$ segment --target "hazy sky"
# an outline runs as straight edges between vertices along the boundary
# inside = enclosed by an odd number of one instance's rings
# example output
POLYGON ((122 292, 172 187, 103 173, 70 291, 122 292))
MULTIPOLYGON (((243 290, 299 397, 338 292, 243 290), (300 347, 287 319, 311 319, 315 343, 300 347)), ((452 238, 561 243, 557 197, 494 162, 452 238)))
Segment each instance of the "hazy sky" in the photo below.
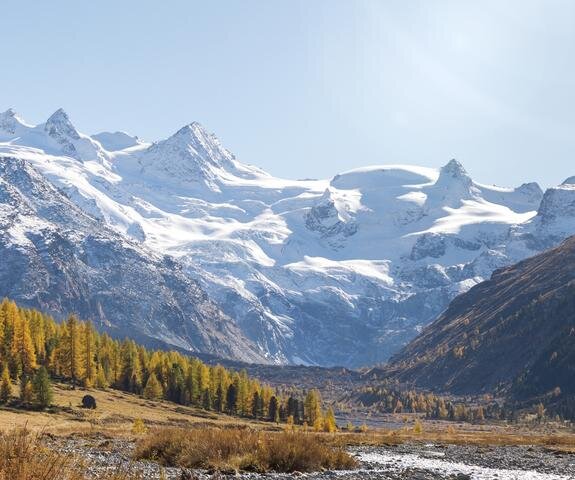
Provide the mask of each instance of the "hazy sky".
POLYGON ((244 162, 256 164, 275 175, 294 178, 330 177, 341 171, 370 164, 407 163, 438 167, 456 156, 478 182, 512 185, 537 179, 542 185, 557 184, 575 172, 575 2, 566 0, 372 1, 307 0, 99 1, 86 2, 53 0, 5 2, 0 19, 0 109, 14 107, 27 121, 37 124, 62 105, 79 129, 85 133, 122 129, 150 141, 166 137, 194 119, 201 122, 244 162))

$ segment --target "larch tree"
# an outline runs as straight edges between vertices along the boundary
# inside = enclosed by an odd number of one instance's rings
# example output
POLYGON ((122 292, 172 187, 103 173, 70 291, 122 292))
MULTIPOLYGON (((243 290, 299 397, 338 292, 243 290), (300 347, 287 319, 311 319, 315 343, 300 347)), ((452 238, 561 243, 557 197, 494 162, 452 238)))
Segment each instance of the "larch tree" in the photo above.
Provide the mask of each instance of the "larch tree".
POLYGON ((125 391, 140 394, 147 398, 168 399, 180 404, 227 411, 233 414, 284 422, 291 414, 295 421, 304 417, 299 408, 304 403, 287 396, 280 397, 274 389, 249 377, 246 371, 233 372, 220 365, 210 366, 199 360, 174 351, 151 351, 131 340, 120 341, 99 333, 89 324, 72 315, 60 323, 36 310, 19 308, 13 301, 3 300, 0 304, 0 402, 8 402, 12 394, 12 379, 20 380, 20 397, 23 403, 31 404, 35 401, 44 407, 50 404, 50 376, 67 379, 74 386, 81 383, 98 388, 112 387, 125 391))
POLYGON ((83 360, 84 386, 91 387, 95 384, 96 370, 96 366, 94 358, 95 354, 95 338, 93 326, 90 322, 85 322, 82 328, 83 346, 82 352, 83 360))
POLYGON ((2 370, 2 373, 0 381, 0 403, 6 404, 9 400, 12 394, 12 385, 8 368, 6 364, 5 364, 2 370))
POLYGON ((83 374, 83 364, 81 334, 81 328, 80 323, 75 315, 70 315, 67 320, 62 326, 62 332, 61 345, 59 349, 62 373, 72 381, 73 388, 77 385, 83 374))
POLYGON ((22 373, 30 376, 37 367, 34 346, 31 335, 29 322, 20 313, 16 311, 14 322, 12 345, 12 355, 17 367, 18 373, 22 373))
POLYGON ((148 378, 143 393, 144 398, 152 400, 160 400, 163 396, 163 390, 162 386, 158 380, 155 373, 151 373, 148 378))
POLYGON ((324 418, 323 427, 325 432, 332 433, 336 431, 337 430, 337 426, 333 409, 329 407, 324 418))
POLYGON ((311 389, 308 393, 305 399, 304 405, 305 403, 306 420, 309 425, 315 426, 319 419, 320 422, 322 418, 321 403, 321 395, 317 389, 311 389))

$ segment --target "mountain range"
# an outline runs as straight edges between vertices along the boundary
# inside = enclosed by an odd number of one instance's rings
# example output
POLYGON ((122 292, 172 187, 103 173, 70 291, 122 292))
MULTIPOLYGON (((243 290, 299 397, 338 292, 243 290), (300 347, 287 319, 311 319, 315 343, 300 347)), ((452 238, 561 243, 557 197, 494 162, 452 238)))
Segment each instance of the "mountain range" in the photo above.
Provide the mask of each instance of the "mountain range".
POLYGON ((0 256, 10 260, 0 265, 0 296, 8 295, 24 305, 42 308, 57 316, 74 311, 119 335, 128 334, 149 341, 246 361, 358 367, 386 361, 444 311, 452 299, 491 276, 494 271, 555 246, 575 232, 575 176, 544 192, 535 182, 508 189, 474 182, 459 162, 453 159, 440 169, 398 165, 371 166, 341 173, 328 180, 280 180, 256 167, 241 162, 197 122, 186 125, 169 138, 151 144, 123 132, 105 132, 90 136, 80 133, 61 109, 41 125, 28 125, 12 109, 0 114, 0 256))

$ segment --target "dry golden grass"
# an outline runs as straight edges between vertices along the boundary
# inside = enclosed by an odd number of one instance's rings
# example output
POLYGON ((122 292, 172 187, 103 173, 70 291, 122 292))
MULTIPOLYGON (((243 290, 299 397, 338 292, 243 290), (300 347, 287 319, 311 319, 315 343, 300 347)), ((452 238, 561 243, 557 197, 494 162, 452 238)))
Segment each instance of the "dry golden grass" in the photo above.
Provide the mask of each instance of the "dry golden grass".
MULTIPOLYGON (((41 434, 22 429, 18 429, 7 432, 0 433, 0 480, 86 480, 87 476, 87 466, 71 455, 61 453, 45 447, 41 441, 41 434)), ((141 476, 119 469, 114 472, 108 472, 100 478, 110 480, 140 480, 141 476)))
POLYGON ((440 429, 417 432, 408 428, 397 430, 377 430, 366 433, 343 433, 334 437, 333 441, 339 445, 388 445, 409 442, 429 442, 443 444, 476 445, 489 446, 522 445, 533 445, 542 446, 554 450, 575 452, 575 435, 568 433, 549 434, 537 432, 530 433, 518 430, 503 431, 494 429, 476 430, 455 429, 453 427, 440 430, 440 429))
POLYGON ((4 407, 0 408, 0 424, 3 429, 26 428, 33 431, 47 431, 56 435, 100 431, 112 436, 130 436, 135 419, 141 419, 148 428, 158 426, 186 427, 200 424, 213 426, 236 425, 244 425, 253 422, 225 415, 221 415, 191 407, 186 407, 165 401, 149 401, 135 395, 114 390, 79 389, 71 390, 67 384, 54 384, 54 408, 49 411, 29 411, 4 407), (87 394, 94 396, 97 403, 97 410, 87 410, 80 407, 82 397, 87 394))
MULTIPOLYGON (((135 395, 110 389, 106 391, 92 389, 88 390, 80 389, 72 390, 66 384, 54 384, 54 409, 50 411, 30 411, 0 407, 0 426, 7 431, 17 428, 24 428, 36 432, 46 431, 56 435, 81 434, 99 434, 132 438, 140 435, 133 433, 135 420, 141 419, 146 429, 167 427, 182 428, 246 427, 263 430, 278 430, 277 425, 218 414, 191 407, 186 407, 165 401, 147 401, 135 395), (95 396, 98 408, 94 411, 80 408, 81 398, 88 393, 95 396)), ((421 433, 415 433, 412 425, 399 430, 372 429, 366 433, 341 433, 324 437, 337 446, 368 444, 373 445, 420 441, 450 444, 500 445, 539 445, 551 449, 575 453, 575 435, 562 432, 554 433, 553 428, 543 425, 538 428, 494 425, 456 425, 448 422, 424 421, 421 433)))
POLYGON ((152 432, 138 443, 135 455, 136 459, 146 459, 156 461, 166 466, 176 466, 224 471, 283 472, 309 472, 324 469, 350 469, 357 466, 357 462, 341 447, 331 444, 327 436, 300 432, 278 432, 260 431, 244 428, 212 429, 159 429, 152 432))

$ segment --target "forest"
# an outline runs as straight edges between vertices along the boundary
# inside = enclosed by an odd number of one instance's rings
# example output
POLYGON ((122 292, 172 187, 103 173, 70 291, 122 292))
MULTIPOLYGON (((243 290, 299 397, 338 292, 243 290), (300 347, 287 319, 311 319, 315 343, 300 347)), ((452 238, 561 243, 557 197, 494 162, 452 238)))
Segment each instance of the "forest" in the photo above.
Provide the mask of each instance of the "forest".
POLYGON ((227 369, 220 365, 211 366, 194 357, 174 351, 151 350, 129 339, 117 340, 105 333, 98 333, 90 322, 81 321, 74 315, 59 323, 52 317, 34 309, 21 308, 14 302, 5 298, 0 305, 0 402, 18 401, 19 405, 44 408, 49 407, 51 382, 55 380, 68 382, 71 388, 80 387, 102 389, 111 388, 140 395, 148 400, 166 400, 207 410, 266 421, 305 425, 317 431, 332 431, 336 428, 334 414, 330 408, 324 413, 320 392, 312 388, 306 393, 295 390, 281 392, 248 376, 244 369, 239 372, 227 369), (19 383, 19 397, 13 399, 13 382, 19 383))

